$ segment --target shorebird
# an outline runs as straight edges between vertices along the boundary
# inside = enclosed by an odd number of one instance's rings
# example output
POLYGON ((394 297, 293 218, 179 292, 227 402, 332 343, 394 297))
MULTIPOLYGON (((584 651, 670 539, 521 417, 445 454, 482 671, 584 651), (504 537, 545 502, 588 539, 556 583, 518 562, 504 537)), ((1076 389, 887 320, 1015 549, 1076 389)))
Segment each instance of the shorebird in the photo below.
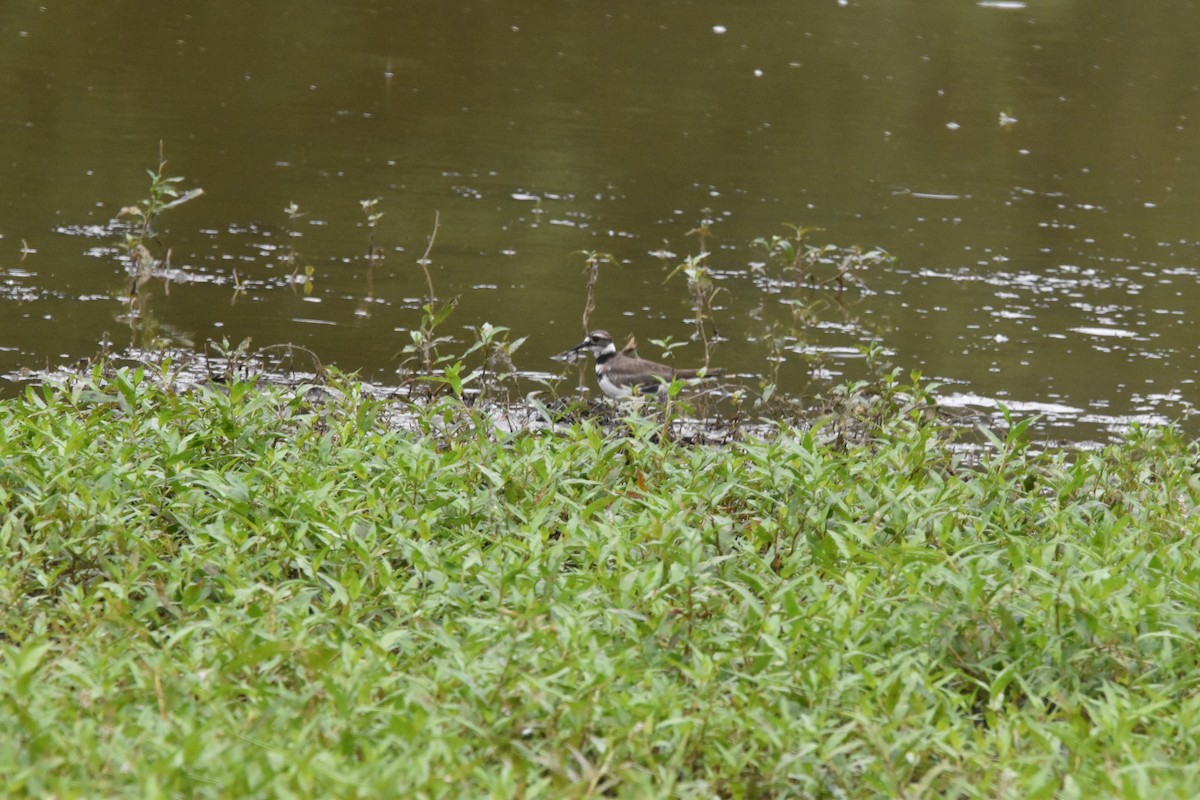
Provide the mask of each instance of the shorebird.
POLYGON ((720 369, 677 369, 671 366, 643 359, 617 350, 610 334, 602 329, 588 334, 583 341, 568 352, 575 353, 589 351, 594 355, 596 376, 601 389, 606 396, 615 399, 628 397, 634 394, 647 395, 665 395, 668 386, 676 379, 692 382, 705 378, 713 378, 720 375, 720 369))

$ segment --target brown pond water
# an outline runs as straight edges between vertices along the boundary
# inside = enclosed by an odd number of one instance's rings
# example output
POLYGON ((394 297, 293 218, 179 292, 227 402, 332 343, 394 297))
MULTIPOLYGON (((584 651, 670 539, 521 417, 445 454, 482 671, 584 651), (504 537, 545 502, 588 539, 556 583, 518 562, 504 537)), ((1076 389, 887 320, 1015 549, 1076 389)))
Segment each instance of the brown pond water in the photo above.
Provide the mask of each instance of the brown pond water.
MULTIPOLYGON (((854 378, 864 373, 858 346, 877 337, 897 365, 941 382, 947 403, 1045 414, 1043 433, 1073 439, 1107 439, 1135 421, 1189 420, 1195 403, 1200 286, 1200 68, 1194 44, 1200 13, 1196 2, 782 2, 403 2, 103 3, 66 1, 0 5, 0 373, 62 364, 96 353, 106 336, 115 349, 156 341, 200 348, 209 340, 252 338, 255 347, 292 341, 372 380, 394 381, 398 353, 419 321, 425 279, 417 265, 437 211, 441 222, 431 265, 438 295, 462 299, 443 331, 470 340, 468 327, 490 322, 529 338, 516 359, 522 369, 554 372, 549 356, 578 341, 585 288, 582 251, 610 252, 623 265, 603 270, 593 325, 638 337, 643 356, 662 354, 651 339, 688 340, 691 309, 684 282, 665 274, 699 246, 686 232, 709 217, 718 326, 726 338, 712 358, 752 388, 771 371, 769 338, 781 342, 781 385, 802 392, 810 369, 803 353, 823 353, 824 376, 854 378), (814 298, 781 285, 752 239, 783 233, 785 223, 821 227, 813 242, 885 248, 897 262, 869 270, 846 315, 827 297, 817 318, 798 322, 793 310, 814 298), (119 209, 144 197, 162 142, 171 172, 204 196, 165 213, 158 227, 158 253, 170 249, 175 282, 146 284, 137 317, 130 319, 119 209), (368 233, 360 200, 379 197, 381 264, 367 276, 368 233), (292 246, 314 273, 309 295, 294 286, 280 258, 292 246), (304 215, 293 225, 284 209, 294 201, 304 215)), ((701 360, 699 344, 674 351, 680 363, 701 360)))

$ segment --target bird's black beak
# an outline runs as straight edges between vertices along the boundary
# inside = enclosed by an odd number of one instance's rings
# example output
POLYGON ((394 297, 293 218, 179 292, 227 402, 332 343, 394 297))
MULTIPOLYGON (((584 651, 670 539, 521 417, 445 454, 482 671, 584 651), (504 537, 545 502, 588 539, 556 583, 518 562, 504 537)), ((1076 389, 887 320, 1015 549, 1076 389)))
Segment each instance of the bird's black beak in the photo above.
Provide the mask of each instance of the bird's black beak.
POLYGON ((563 352, 551 357, 552 360, 569 363, 573 363, 579 360, 582 353, 590 344, 590 340, 586 338, 583 342, 563 352))

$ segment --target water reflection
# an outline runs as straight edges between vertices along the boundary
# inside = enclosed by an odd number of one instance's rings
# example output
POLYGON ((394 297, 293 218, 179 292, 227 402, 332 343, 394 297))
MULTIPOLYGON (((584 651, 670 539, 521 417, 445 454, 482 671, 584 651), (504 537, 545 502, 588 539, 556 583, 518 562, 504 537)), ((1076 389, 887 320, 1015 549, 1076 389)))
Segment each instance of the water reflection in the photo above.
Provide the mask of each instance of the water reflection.
POLYGON ((818 378, 861 375, 861 343, 879 336, 897 364, 945 382, 948 402, 999 404, 1044 413, 1054 436, 1099 437, 1131 420, 1186 417, 1194 401, 1197 246, 1192 205, 1200 184, 1199 95, 1188 31, 1200 20, 1196 4, 977 3, 887 8, 857 3, 664 3, 615 9, 486 0, 470 4, 264 2, 219 11, 113 1, 100 10, 79 1, 0 7, 0 162, 0 372, 94 354, 107 331, 117 347, 145 344, 129 330, 118 210, 142 197, 162 141, 171 170, 207 195, 164 216, 157 244, 171 268, 148 284, 140 302, 159 339, 176 344, 251 337, 259 346, 294 341, 329 361, 386 381, 422 312, 425 279, 417 265, 437 211, 443 223, 430 268, 440 296, 461 298, 451 324, 464 338, 484 320, 531 337, 520 353, 533 370, 579 337, 584 251, 610 252, 618 263, 597 286, 597 324, 621 338, 685 340, 691 331, 692 301, 683 282, 663 279, 698 247, 687 232, 710 219, 708 270, 719 291, 713 308, 725 337, 715 360, 741 375, 774 377, 798 392, 811 385, 810 358, 819 354, 818 378), (786 233, 785 224, 821 227, 820 242, 883 248, 898 260, 866 276, 849 315, 829 298, 806 297, 769 270, 752 240, 786 233), (381 216, 370 226, 359 203, 374 198, 381 216))

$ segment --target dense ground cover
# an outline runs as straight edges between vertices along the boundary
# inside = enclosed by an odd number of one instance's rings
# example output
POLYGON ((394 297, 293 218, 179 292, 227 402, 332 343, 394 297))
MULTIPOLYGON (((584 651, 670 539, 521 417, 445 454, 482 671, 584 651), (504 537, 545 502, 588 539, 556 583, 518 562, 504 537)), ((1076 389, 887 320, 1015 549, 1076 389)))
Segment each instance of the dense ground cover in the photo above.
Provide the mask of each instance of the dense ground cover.
POLYGON ((175 394, 129 372, 0 402, 0 778, 5 796, 384 797, 780 797, 1128 797, 1200 795, 1200 675, 1195 644, 1200 596, 1197 448, 1172 431, 1139 432, 1105 451, 1033 454, 1014 435, 966 465, 953 456, 937 423, 919 416, 890 420, 865 444, 832 448, 799 431, 719 448, 656 443, 654 422, 607 430, 585 421, 555 433, 503 434, 452 400, 418 412, 420 433, 380 431, 375 406, 350 385, 320 404, 303 391, 249 386, 175 394))

